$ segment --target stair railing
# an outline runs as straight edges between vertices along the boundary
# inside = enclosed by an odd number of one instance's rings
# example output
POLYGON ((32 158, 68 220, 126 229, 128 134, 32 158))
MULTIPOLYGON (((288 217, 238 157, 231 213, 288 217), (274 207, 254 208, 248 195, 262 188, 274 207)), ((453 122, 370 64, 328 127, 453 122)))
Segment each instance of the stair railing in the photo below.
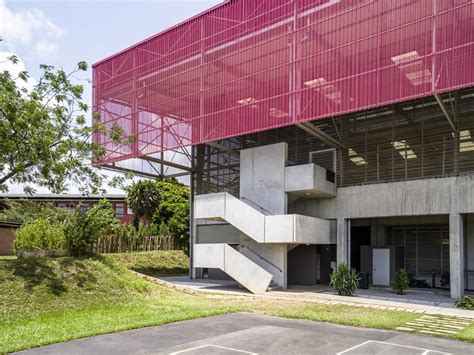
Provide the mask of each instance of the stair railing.
POLYGON ((266 215, 274 215, 274 213, 266 209, 252 200, 246 197, 241 196, 240 199, 245 202, 252 207, 256 208, 254 209, 258 209, 261 211, 266 215))
POLYGON ((254 255, 256 256, 271 266, 276 269, 281 273, 283 272, 283 270, 273 263, 267 259, 263 257, 259 254, 250 248, 244 245, 240 245, 240 248, 244 248, 246 249, 254 255))

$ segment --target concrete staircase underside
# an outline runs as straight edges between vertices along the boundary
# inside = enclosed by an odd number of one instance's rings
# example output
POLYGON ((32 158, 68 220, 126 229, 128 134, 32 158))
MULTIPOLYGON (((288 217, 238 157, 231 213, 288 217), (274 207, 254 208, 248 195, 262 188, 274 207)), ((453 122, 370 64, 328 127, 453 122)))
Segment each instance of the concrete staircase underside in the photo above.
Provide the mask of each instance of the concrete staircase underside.
POLYGON ((220 269, 253 293, 260 294, 265 292, 272 281, 273 275, 255 263, 227 244, 219 243, 214 244, 194 244, 194 267, 205 268, 216 268, 220 269))

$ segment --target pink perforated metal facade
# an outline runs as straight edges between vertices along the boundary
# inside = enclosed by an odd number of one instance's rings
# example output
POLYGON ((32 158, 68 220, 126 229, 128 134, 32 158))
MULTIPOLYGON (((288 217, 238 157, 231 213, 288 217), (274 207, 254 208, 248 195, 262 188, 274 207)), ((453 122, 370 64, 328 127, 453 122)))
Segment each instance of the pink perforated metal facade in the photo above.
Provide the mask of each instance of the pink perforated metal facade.
POLYGON ((162 151, 326 117, 474 85, 474 4, 471 0, 236 0, 227 2, 94 65, 93 74, 94 109, 101 114, 100 120, 108 127, 115 123, 121 126, 127 134, 137 136, 136 143, 128 145, 117 145, 98 133, 94 139, 108 150, 103 163, 142 156, 162 151))

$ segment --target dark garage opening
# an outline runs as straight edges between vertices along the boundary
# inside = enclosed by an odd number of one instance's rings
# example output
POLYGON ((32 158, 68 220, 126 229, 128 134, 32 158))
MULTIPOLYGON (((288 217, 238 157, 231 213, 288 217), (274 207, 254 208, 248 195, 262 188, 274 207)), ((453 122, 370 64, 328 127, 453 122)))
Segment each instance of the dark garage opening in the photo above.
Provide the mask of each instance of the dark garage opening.
POLYGON ((361 245, 371 245, 371 226, 352 226, 351 229, 351 266, 358 271, 362 270, 361 269, 361 245))

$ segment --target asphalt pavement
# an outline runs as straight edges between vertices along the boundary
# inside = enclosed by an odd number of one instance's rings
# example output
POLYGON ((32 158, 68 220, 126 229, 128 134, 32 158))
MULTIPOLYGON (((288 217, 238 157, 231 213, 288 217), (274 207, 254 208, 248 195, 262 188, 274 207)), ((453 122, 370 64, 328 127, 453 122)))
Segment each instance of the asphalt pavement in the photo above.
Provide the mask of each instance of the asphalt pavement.
POLYGON ((286 319, 258 314, 238 313, 178 322, 162 326, 145 328, 80 339, 63 343, 54 344, 21 352, 27 354, 180 354, 186 355, 209 354, 343 354, 351 355, 362 354, 401 354, 405 355, 416 354, 432 355, 441 354, 474 354, 474 344, 420 335, 351 327, 303 320, 286 319))

